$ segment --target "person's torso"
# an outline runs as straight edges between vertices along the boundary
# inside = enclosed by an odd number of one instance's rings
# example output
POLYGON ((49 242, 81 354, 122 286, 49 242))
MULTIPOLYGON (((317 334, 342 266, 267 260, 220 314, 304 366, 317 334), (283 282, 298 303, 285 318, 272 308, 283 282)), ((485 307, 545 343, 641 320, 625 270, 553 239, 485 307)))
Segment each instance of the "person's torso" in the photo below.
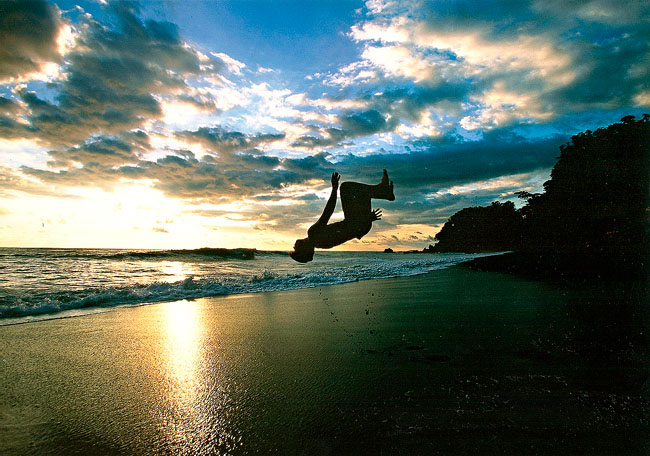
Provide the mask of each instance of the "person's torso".
POLYGON ((313 243, 315 247, 328 249, 346 242, 358 236, 359 229, 355 225, 351 224, 346 220, 326 225, 322 225, 314 224, 308 231, 308 237, 313 243))

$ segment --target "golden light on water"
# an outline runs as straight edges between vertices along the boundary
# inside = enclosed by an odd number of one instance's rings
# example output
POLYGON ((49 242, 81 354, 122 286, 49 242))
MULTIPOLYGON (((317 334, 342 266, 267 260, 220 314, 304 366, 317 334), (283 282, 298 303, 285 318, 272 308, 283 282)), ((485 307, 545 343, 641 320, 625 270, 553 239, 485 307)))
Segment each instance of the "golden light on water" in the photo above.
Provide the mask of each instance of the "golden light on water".
MULTIPOLYGON (((185 263, 178 261, 174 262, 164 262, 160 263, 157 267, 162 274, 162 280, 168 283, 172 283, 185 280, 189 277, 191 277, 193 273, 192 269, 185 263)), ((186 302, 184 301, 178 301, 181 302, 186 302)))

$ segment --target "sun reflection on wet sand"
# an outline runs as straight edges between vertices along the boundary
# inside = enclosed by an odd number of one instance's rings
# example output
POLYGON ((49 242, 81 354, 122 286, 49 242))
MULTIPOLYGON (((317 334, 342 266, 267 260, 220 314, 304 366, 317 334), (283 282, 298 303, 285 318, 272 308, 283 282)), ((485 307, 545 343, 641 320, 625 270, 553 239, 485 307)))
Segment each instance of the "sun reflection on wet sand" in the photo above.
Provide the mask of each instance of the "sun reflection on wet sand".
POLYGON ((166 322, 167 336, 166 342, 167 356, 167 370, 173 383, 173 397, 178 404, 191 405, 197 397, 199 385, 198 376, 198 364, 201 360, 199 354, 201 338, 203 329, 198 318, 196 308, 189 301, 177 301, 167 304, 166 322))
POLYGON ((199 455, 204 454, 227 454, 236 443, 235 430, 231 428, 227 396, 223 393, 228 389, 227 380, 216 368, 215 352, 206 346, 210 337, 200 303, 182 300, 165 304, 165 312, 163 350, 163 381, 160 393, 164 395, 168 407, 165 416, 161 417, 168 444, 175 453, 199 455))

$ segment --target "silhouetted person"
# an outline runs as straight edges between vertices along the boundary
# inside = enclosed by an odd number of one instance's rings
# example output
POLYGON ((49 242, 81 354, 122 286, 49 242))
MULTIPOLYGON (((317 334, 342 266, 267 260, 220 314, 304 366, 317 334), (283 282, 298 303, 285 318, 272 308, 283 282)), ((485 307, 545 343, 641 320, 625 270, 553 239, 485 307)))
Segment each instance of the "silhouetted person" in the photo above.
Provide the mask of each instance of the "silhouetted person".
POLYGON ((344 214, 344 220, 330 224, 328 222, 335 209, 339 184, 340 175, 336 172, 331 175, 332 191, 323 213, 317 222, 308 229, 308 237, 296 240, 293 251, 289 255, 295 260, 302 263, 312 261, 315 247, 328 249, 344 243, 354 238, 360 239, 370 231, 373 221, 380 220, 382 214, 380 209, 371 210, 371 199, 383 199, 391 201, 395 199, 393 191, 393 182, 389 180, 386 170, 384 170, 381 182, 375 185, 370 185, 354 182, 343 182, 340 187, 342 207, 344 214))

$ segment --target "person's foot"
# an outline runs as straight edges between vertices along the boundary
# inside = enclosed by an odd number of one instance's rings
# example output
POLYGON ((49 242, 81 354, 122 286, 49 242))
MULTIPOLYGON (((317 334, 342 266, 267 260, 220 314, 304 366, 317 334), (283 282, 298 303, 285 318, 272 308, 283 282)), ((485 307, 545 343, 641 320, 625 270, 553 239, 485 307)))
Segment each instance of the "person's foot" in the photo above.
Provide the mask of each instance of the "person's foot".
POLYGON ((384 169, 380 184, 379 185, 381 189, 381 194, 382 194, 381 198, 391 201, 395 200, 393 189, 393 182, 389 180, 387 171, 384 169))
POLYGON ((389 182, 388 174, 386 169, 383 169, 383 173, 380 184, 388 184, 389 182))

